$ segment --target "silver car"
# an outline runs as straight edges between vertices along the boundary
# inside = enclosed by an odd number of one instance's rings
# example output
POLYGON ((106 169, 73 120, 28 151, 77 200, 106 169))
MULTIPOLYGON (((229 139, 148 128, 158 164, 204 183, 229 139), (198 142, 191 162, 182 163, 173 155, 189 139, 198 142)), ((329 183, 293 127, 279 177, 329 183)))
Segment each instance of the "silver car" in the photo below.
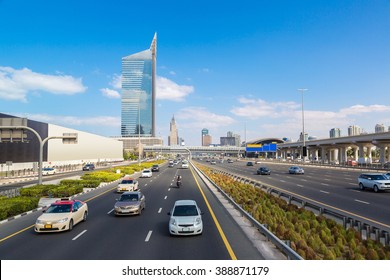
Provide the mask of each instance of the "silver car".
POLYGON ((198 207, 194 200, 177 200, 172 209, 168 214, 170 216, 169 225, 169 233, 172 235, 195 235, 202 234, 203 230, 203 225, 201 215, 203 214, 198 207))
POLYGON ((384 190, 390 190, 390 177, 387 176, 387 174, 371 173, 362 173, 358 178, 359 187, 361 190, 365 190, 367 188, 373 189, 375 193, 384 190))
POLYGON ((124 192, 117 201, 114 206, 115 215, 130 215, 141 214, 142 210, 144 210, 146 205, 145 204, 145 197, 140 191, 136 191, 134 192, 124 192))
POLYGON ((304 169, 298 166, 294 166, 290 167, 288 171, 290 175, 291 174, 304 174, 304 169))

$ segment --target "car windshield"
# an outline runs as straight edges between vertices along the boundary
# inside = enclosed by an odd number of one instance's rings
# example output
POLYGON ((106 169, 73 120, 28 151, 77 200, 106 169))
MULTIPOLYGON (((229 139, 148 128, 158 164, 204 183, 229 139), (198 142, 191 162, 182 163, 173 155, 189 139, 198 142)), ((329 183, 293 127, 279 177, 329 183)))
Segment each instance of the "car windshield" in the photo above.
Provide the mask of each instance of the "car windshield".
POLYGON ((194 205, 179 205, 175 207, 173 214, 173 216, 197 216, 198 214, 197 207, 194 205))
POLYGON ((71 212, 71 204, 61 204, 63 205, 57 204, 52 204, 46 211, 46 213, 67 213, 71 212))
POLYGON ((373 175, 372 178, 372 180, 387 180, 388 178, 386 176, 382 175, 373 175))
POLYGON ((121 184, 132 184, 135 182, 132 180, 122 180, 121 184))
POLYGON ((127 195, 122 195, 119 200, 120 201, 138 201, 138 195, 136 194, 125 194, 127 195))

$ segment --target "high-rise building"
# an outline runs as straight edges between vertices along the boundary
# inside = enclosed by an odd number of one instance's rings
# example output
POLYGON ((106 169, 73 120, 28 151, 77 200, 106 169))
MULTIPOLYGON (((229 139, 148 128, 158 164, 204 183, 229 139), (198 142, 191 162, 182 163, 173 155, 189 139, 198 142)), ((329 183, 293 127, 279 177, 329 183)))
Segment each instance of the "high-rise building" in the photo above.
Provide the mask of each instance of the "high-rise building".
POLYGON ((170 146, 174 146, 179 145, 179 141, 178 132, 175 119, 174 116, 173 116, 170 123, 170 136, 168 138, 168 145, 170 146))
POLYGON ((375 129, 375 133, 380 133, 385 132, 385 126, 382 124, 376 124, 375 129))
POLYGON ((330 131, 330 138, 336 138, 341 137, 341 130, 338 128, 332 128, 330 131))
POLYGON ((351 136, 358 135, 362 134, 362 130, 359 126, 353 125, 351 126, 349 126, 348 129, 348 136, 351 136))
POLYGON ((123 137, 130 136, 155 137, 155 90, 156 86, 155 82, 156 62, 157 34, 155 34, 149 49, 127 56, 122 58, 122 84, 121 113, 121 134, 123 137))
POLYGON ((209 130, 205 128, 203 130, 202 128, 201 140, 202 146, 208 146, 212 143, 212 139, 210 135, 209 134, 209 130))

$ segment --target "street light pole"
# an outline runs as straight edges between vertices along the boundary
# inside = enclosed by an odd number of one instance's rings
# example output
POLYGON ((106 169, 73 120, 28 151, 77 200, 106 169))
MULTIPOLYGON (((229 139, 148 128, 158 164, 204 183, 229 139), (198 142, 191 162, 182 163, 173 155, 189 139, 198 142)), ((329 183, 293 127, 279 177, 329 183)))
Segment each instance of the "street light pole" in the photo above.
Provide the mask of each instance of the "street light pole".
POLYGON ((303 162, 305 162, 306 156, 306 152, 307 152, 305 144, 305 131, 304 114, 304 92, 308 90, 309 89, 304 88, 300 88, 297 90, 301 92, 301 96, 302 112, 302 131, 303 143, 302 150, 303 162))
POLYGON ((4 129, 21 130, 28 130, 32 132, 36 136, 38 140, 40 145, 39 148, 39 153, 38 180, 38 184, 41 185, 42 183, 42 175, 43 155, 43 149, 44 145, 48 140, 53 139, 68 139, 73 141, 77 141, 77 137, 76 135, 70 136, 69 135, 65 136, 54 136, 48 137, 42 140, 42 139, 38 132, 31 128, 27 126, 0 126, 0 128, 4 129))
POLYGON ((141 149, 140 132, 140 126, 141 128, 140 121, 140 100, 139 98, 138 107, 138 164, 140 167, 141 163, 141 149))

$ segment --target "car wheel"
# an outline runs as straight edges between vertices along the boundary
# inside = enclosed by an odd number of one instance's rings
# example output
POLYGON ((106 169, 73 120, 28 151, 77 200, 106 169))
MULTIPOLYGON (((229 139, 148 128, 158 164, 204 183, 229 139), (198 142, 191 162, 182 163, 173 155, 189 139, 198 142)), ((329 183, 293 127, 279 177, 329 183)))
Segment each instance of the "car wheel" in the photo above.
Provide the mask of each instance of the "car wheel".
POLYGON ((73 227, 73 220, 71 219, 69 223, 69 231, 72 231, 73 227))
POLYGON ((377 193, 379 192, 379 189, 377 185, 374 185, 374 192, 377 193))
POLYGON ((86 212, 88 211, 84 212, 83 219, 83 221, 86 221, 87 219, 88 213, 86 212))
POLYGON ((363 184, 361 183, 359 183, 359 186, 360 190, 364 191, 365 188, 363 184))

